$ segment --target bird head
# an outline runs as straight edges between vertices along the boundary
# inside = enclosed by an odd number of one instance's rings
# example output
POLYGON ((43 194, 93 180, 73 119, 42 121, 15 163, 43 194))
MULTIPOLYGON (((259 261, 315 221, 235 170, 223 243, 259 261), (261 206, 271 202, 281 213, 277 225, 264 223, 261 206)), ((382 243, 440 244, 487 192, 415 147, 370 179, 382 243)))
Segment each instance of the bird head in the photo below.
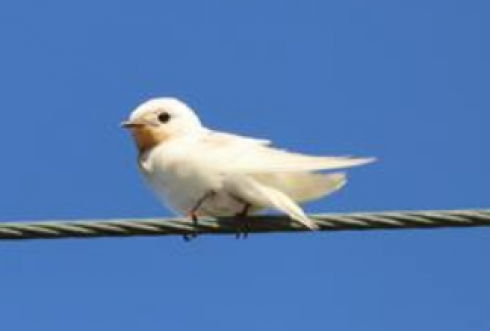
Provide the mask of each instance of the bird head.
POLYGON ((142 153, 156 146, 169 140, 198 132, 203 128, 201 122, 192 109, 178 99, 165 97, 154 99, 145 102, 136 108, 131 114, 128 120, 121 123, 122 127, 130 130, 140 153, 142 153))

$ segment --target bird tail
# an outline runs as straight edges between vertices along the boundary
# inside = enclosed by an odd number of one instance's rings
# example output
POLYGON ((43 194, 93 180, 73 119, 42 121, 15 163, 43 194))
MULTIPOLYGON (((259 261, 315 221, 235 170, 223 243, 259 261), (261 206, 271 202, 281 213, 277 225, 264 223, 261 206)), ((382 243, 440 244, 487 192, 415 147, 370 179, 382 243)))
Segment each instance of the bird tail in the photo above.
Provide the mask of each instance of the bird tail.
POLYGON ((260 185, 260 190, 264 197, 266 197, 268 207, 271 207, 287 214, 293 219, 299 222, 308 228, 312 230, 319 230, 318 225, 312 221, 296 203, 289 197, 284 193, 271 187, 260 185))
MULTIPOLYGON (((285 192, 281 191, 281 189, 272 185, 270 180, 269 184, 260 181, 254 177, 239 176, 241 177, 234 177, 233 180, 226 181, 224 189, 234 196, 239 197, 241 200, 249 202, 255 209, 272 208, 288 214, 291 218, 299 222, 311 230, 317 230, 319 229, 318 225, 308 218, 300 206, 285 192)), ((324 185, 323 193, 325 193, 326 185, 324 185)))

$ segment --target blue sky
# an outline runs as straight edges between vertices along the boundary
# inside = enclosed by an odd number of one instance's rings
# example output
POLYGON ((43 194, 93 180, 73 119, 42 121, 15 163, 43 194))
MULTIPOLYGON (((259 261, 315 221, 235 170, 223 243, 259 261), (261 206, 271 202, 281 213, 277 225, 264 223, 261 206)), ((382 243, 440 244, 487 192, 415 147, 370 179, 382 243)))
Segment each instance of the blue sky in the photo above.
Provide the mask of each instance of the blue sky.
MULTIPOLYGON (((178 96, 195 108, 207 126, 274 140, 281 147, 317 154, 373 155, 381 159, 376 165, 352 170, 350 186, 333 197, 306 206, 309 212, 416 209, 488 208, 490 155, 488 151, 490 111, 490 42, 489 4, 485 1, 217 1, 86 1, 5 1, 0 4, 0 76, 1 152, 0 221, 26 220, 166 216, 170 215, 145 188, 137 174, 133 144, 117 124, 139 103, 154 96, 178 96)), ((258 235, 241 241, 226 237, 203 237, 187 245, 181 238, 148 238, 10 242, 0 243, 0 316, 4 330, 365 330, 489 330, 490 237, 487 229, 258 235)))

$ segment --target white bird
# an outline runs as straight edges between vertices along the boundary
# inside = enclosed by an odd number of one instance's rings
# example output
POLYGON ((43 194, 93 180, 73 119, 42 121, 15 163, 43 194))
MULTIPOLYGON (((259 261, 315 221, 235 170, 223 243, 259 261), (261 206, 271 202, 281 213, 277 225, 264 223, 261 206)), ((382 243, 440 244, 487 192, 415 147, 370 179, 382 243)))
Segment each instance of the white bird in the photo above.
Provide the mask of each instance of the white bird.
POLYGON ((311 230, 315 230, 319 227, 308 218, 298 203, 318 199, 340 189, 346 182, 346 175, 342 173, 322 174, 317 171, 352 167, 372 162, 373 158, 334 157, 312 156, 289 152, 273 148, 268 140, 257 139, 211 130, 203 126, 195 112, 180 100, 173 98, 158 98, 147 101, 136 108, 122 126, 130 130, 137 146, 139 168, 147 182, 161 200, 173 211, 187 215, 197 222, 199 216, 245 216, 249 213, 265 209, 275 209, 285 213, 311 230))

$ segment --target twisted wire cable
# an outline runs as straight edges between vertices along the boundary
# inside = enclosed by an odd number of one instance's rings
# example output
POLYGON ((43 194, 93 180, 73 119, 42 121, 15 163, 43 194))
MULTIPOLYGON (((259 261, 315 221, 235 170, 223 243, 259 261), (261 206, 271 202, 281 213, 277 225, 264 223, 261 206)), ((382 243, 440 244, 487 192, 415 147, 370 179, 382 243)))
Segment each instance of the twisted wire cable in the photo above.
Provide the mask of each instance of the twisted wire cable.
MULTIPOLYGON (((187 219, 173 219, 150 218, 146 219, 127 219, 72 221, 14 222, 0 222, 0 240, 45 239, 70 238, 118 237, 139 236, 172 235, 209 234, 235 234, 243 230, 244 218, 236 218, 200 219, 197 226, 187 219)), ((319 225, 321 231, 400 229, 490 226, 490 210, 451 210, 449 211, 411 211, 389 212, 375 212, 310 215, 311 219, 319 225)), ((293 232, 309 230, 286 216, 251 216, 246 218, 249 233, 293 232)))

